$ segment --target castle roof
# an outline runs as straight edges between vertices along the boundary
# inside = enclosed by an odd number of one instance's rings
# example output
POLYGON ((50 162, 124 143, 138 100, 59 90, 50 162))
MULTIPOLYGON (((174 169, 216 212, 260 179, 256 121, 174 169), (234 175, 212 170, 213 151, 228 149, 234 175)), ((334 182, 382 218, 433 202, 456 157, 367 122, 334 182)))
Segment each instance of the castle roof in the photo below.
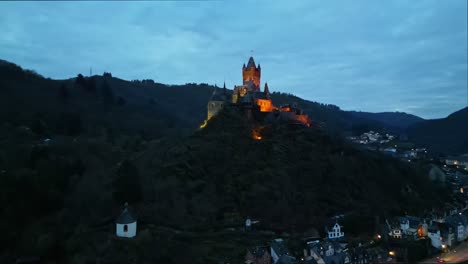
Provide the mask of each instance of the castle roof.
POLYGON ((265 92, 252 92, 254 98, 257 99, 263 99, 268 100, 268 98, 265 92))
POLYGON ((247 68, 251 68, 252 67, 256 68, 255 62, 252 56, 249 58, 249 60, 247 66, 247 68))
POLYGON ((217 87, 215 87, 212 95, 210 99, 210 101, 225 101, 226 99, 226 90, 227 89, 223 88, 223 93, 222 91, 221 93, 217 87))

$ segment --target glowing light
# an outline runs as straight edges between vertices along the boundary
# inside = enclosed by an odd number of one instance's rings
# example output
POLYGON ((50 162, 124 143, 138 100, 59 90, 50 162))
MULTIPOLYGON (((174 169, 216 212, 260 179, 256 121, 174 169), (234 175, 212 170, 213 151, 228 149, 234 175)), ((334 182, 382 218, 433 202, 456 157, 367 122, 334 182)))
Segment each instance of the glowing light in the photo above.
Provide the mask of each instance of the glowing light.
POLYGON ((204 123, 201 125, 200 126, 201 129, 205 128, 208 122, 206 121, 208 120, 204 120, 204 123))
POLYGON ((395 256, 395 252, 393 251, 389 251, 389 255, 391 256, 395 256))
POLYGON ((377 235, 377 238, 380 239, 381 239, 381 235, 377 235))
POLYGON ((262 137, 260 133, 262 129, 263 131, 263 127, 260 127, 256 129, 252 129, 252 138, 256 140, 262 140, 262 137))
POLYGON ((462 186, 460 189, 460 193, 464 193, 464 190, 462 186))
POLYGON ((446 245, 442 245, 442 248, 445 249, 446 247, 446 245))

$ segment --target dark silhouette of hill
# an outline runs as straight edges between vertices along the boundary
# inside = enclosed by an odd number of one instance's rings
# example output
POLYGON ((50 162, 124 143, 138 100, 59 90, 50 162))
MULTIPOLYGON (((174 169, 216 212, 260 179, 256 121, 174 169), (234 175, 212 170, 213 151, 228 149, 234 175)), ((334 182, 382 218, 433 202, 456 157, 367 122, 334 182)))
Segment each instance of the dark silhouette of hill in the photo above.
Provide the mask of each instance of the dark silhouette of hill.
MULTIPOLYGON (((206 103, 215 87, 205 84, 165 85, 150 80, 132 81, 126 81, 109 75, 75 78, 64 80, 53 80, 44 78, 33 71, 25 70, 12 63, 1 61, 0 68, 2 103, 2 120, 31 120, 33 115, 38 119, 47 119, 47 123, 52 123, 55 128, 61 115, 65 119, 71 115, 82 122, 85 129, 98 130, 107 125, 117 131, 139 131, 153 138, 168 133, 163 132, 172 129, 171 133, 180 134, 187 134, 199 125, 206 117, 206 103)), ((273 104, 278 105, 295 102, 308 114, 312 121, 321 124, 324 129, 335 134, 341 134, 345 131, 361 132, 367 129, 404 128, 420 119, 404 113, 379 113, 351 112, 343 111, 337 106, 308 101, 289 94, 274 92, 272 96, 273 104)))
MULTIPOLYGON (((264 219, 269 223, 300 226, 305 227, 312 222, 317 222, 326 217, 334 214, 353 211, 368 215, 417 211, 423 208, 431 207, 438 198, 432 196, 437 187, 426 180, 426 176, 420 169, 384 156, 357 150, 339 139, 332 138, 319 129, 293 129, 280 125, 264 126, 262 132, 262 140, 252 140, 252 127, 236 110, 228 109, 208 123, 207 127, 191 136, 185 141, 173 146, 158 160, 159 164, 153 169, 160 168, 155 174, 158 182, 154 183, 155 189, 160 189, 175 178, 181 183, 179 202, 200 213, 196 217, 205 217, 219 215, 219 210, 228 205, 245 216, 249 215, 264 219), (162 177, 171 175, 171 179, 162 177)), ((149 154, 142 155, 142 160, 156 156, 149 147, 149 154)), ((164 211, 181 209, 166 207, 164 211)), ((184 217, 180 224, 189 219, 184 217)), ((178 222, 176 218, 167 221, 178 222)), ((155 204, 164 204, 162 200, 155 204)))
POLYGON ((358 118, 369 120, 373 120, 379 122, 387 128, 397 132, 401 132, 413 125, 424 121, 424 119, 414 115, 409 114, 402 112, 390 112, 372 113, 366 112, 348 111, 353 117, 358 118))
POLYGON ((446 154, 461 154, 468 153, 468 107, 465 108, 451 114, 445 118, 424 121, 416 124, 408 128, 408 134, 410 139, 420 144, 423 144, 429 147, 429 149, 435 152, 440 152, 446 154))
POLYGON ((154 138, 169 135, 179 135, 188 133, 198 126, 205 116, 200 109, 206 109, 206 101, 212 92, 212 87, 205 85, 190 84, 178 86, 171 86, 155 83, 150 80, 131 82, 112 77, 108 74, 103 76, 79 77, 66 80, 55 80, 47 79, 31 71, 24 71, 20 67, 2 60, 0 64, 0 120, 30 126, 32 122, 38 122, 44 125, 44 132, 57 133, 71 133, 69 126, 75 126, 74 130, 86 131, 86 133, 140 133, 143 137, 154 138))
MULTIPOLYGON (((205 256, 243 255, 246 247, 234 248, 230 245, 223 247, 197 248, 204 243, 193 242, 214 229, 224 227, 227 214, 236 214, 240 217, 231 225, 241 225, 245 216, 261 219, 263 228, 277 230, 302 230, 311 226, 320 227, 325 218, 334 214, 353 212, 366 216, 419 212, 439 205, 445 198, 440 186, 427 180, 425 168, 407 164, 375 153, 359 151, 343 142, 336 134, 359 125, 378 126, 382 124, 354 118, 337 107, 311 102, 286 94, 273 93, 274 104, 297 102, 322 129, 293 129, 279 125, 263 127, 261 141, 251 139, 252 126, 264 126, 247 122, 237 111, 228 108, 210 121, 205 129, 195 131, 206 116, 206 104, 214 88, 206 84, 166 85, 147 80, 130 82, 113 77, 108 72, 102 76, 85 77, 81 75, 67 80, 51 80, 2 60, 0 64, 0 187, 0 226, 6 227, 0 238, 0 263, 13 263, 17 256, 37 256, 60 263, 93 263, 99 255, 103 263, 207 263, 205 256), (114 221, 126 200, 137 213, 140 236, 132 242, 125 243, 111 236, 115 231, 114 221), (160 227, 175 228, 176 232, 161 232, 160 227)), ((231 240, 225 237, 210 237, 215 245, 231 240)), ((248 242, 245 237, 236 240, 244 246, 248 242)))

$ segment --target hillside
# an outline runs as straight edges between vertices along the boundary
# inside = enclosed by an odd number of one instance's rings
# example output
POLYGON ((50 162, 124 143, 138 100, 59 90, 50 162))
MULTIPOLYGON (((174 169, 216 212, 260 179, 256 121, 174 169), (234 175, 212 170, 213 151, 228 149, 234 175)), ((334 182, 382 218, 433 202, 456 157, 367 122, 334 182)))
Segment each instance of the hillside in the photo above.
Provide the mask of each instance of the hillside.
POLYGON ((296 99, 316 123, 322 123, 322 129, 294 129, 282 126, 266 126, 260 122, 255 126, 262 126, 262 141, 252 139, 252 126, 238 112, 228 108, 210 121, 204 130, 195 130, 205 117, 207 101, 214 87, 194 84, 169 86, 146 80, 130 82, 109 76, 78 77, 66 80, 52 80, 3 61, 0 65, 0 189, 0 225, 7 227, 0 238, 0 263, 12 263, 17 256, 38 256, 57 263, 94 263, 99 258, 104 263, 211 263, 223 256, 231 256, 239 262, 247 244, 254 243, 256 239, 237 234, 210 235, 226 227, 239 227, 247 215, 261 220, 264 230, 301 232, 312 227, 320 228, 327 217, 340 213, 358 214, 363 217, 418 212, 438 206, 445 198, 440 188, 427 180, 425 167, 410 166, 387 157, 354 149, 331 132, 356 125, 345 118, 347 114, 336 107, 306 101, 290 95, 274 93, 275 104, 296 99), (114 220, 125 202, 129 202, 139 219, 139 238, 127 244, 114 237, 114 220))
POLYGON ((212 91, 212 86, 192 84, 168 86, 148 80, 130 82, 115 78, 108 74, 101 76, 84 77, 80 75, 76 78, 64 80, 55 80, 47 79, 30 71, 25 71, 13 64, 3 61, 0 65, 0 120, 32 127, 33 123, 45 125, 44 132, 67 134, 78 134, 82 132, 100 134, 124 133, 125 134, 138 132, 142 137, 151 138, 156 138, 168 135, 186 135, 199 125, 205 116, 206 102, 212 91))
POLYGON ((468 153, 468 107, 451 114, 445 118, 423 121, 408 128, 408 134, 411 140, 417 143, 427 145, 431 151, 447 154, 461 154, 468 153))
MULTIPOLYGON (((48 124, 50 129, 65 126, 59 122, 69 119, 79 120, 83 128, 92 131, 108 130, 102 127, 111 127, 119 132, 138 131, 144 136, 152 138, 168 134, 187 135, 201 124, 206 117, 206 105, 215 87, 204 84, 167 85, 148 80, 128 81, 113 77, 110 75, 75 78, 64 80, 55 80, 47 79, 30 70, 24 70, 15 64, 0 60, 0 120, 5 120, 26 125, 32 120, 38 120, 48 124)), ((342 111, 339 107, 305 100, 290 94, 273 92, 272 100, 275 105, 279 105, 294 102, 307 113, 312 121, 322 125, 322 128, 334 134, 342 134, 346 132, 360 133, 369 129, 381 129, 392 128, 396 123, 399 128, 405 127, 412 122, 416 122, 419 118, 403 113, 380 113, 352 112, 342 111)))
POLYGON ((379 122, 387 128, 396 132, 400 132, 413 125, 425 120, 417 116, 401 112, 392 112, 370 113, 366 112, 348 111, 354 117, 363 119, 372 120, 379 122))
POLYGON ((227 225, 240 227, 244 218, 248 216, 261 220, 261 229, 302 232, 310 228, 321 227, 327 218, 336 214, 355 214, 366 220, 376 215, 416 213, 441 205, 445 198, 441 188, 427 180, 425 168, 413 167, 387 157, 360 151, 315 129, 295 130, 281 126, 268 126, 261 130, 262 140, 253 140, 251 134, 251 124, 246 122, 238 112, 227 109, 210 121, 207 127, 182 140, 164 139, 144 141, 131 137, 132 141, 112 140, 85 134, 79 137, 57 136, 52 143, 37 143, 37 137, 33 132, 5 125, 0 128, 0 164, 2 171, 1 201, 5 206, 1 208, 0 224, 10 227, 0 239, 0 260, 9 261, 13 255, 38 255, 48 259, 58 259, 64 262, 78 263, 100 257, 103 263, 126 263, 136 258, 142 261, 173 263, 204 263, 206 255, 215 258, 230 256, 240 261, 246 245, 253 242, 255 238, 241 237, 234 242, 218 236, 204 236, 227 225), (137 214, 142 235, 130 246, 112 238, 114 221, 124 201, 129 201, 137 214), (180 247, 186 249, 186 254, 178 255, 180 247), (228 215, 237 215, 231 220, 228 215))

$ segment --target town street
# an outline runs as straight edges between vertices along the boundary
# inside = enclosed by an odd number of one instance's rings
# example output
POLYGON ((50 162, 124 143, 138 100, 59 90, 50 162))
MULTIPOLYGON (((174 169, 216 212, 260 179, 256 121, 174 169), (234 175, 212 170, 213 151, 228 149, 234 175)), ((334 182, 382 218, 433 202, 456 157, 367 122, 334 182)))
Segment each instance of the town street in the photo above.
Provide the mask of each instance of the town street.
MULTIPOLYGON (((468 262, 468 242, 464 242, 451 250, 450 252, 444 253, 439 255, 442 259, 446 261, 446 263, 463 263, 468 262)), ((435 256, 434 258, 428 259, 421 262, 419 263, 437 263, 437 259, 435 256)))

